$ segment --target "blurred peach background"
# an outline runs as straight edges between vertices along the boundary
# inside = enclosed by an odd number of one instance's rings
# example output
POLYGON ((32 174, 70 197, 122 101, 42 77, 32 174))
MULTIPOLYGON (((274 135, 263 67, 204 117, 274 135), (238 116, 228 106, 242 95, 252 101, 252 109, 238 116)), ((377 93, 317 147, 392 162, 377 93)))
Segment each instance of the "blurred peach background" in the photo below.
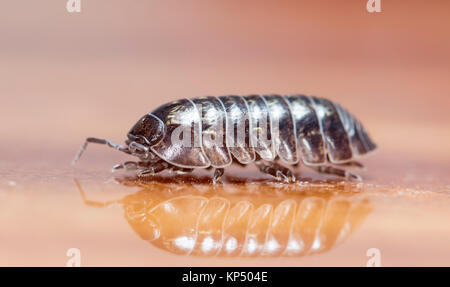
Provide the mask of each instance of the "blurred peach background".
POLYGON ((210 95, 261 93, 303 93, 323 96, 339 102, 358 116, 381 145, 401 151, 434 153, 438 148, 441 156, 450 157, 448 126, 450 122, 449 72, 450 58, 449 17, 450 3, 446 1, 382 1, 382 13, 366 12, 366 1, 187 1, 140 1, 82 0, 82 12, 71 14, 66 11, 64 1, 31 1, 19 0, 6 2, 0 11, 0 56, 1 96, 2 106, 0 131, 4 144, 19 153, 33 144, 43 145, 50 149, 70 145, 75 149, 86 135, 104 136, 119 141, 139 116, 172 99, 210 95))
MULTIPOLYGON (((381 149, 368 158, 366 176, 372 183, 396 185, 448 195, 450 191, 450 83, 450 1, 395 1, 381 0, 382 13, 367 13, 365 0, 331 1, 217 1, 81 0, 82 13, 68 13, 63 0, 28 1, 24 0, 10 0, 3 3, 0 10, 0 169, 0 191, 3 199, 0 226, 10 234, 4 238, 12 245, 0 250, 8 259, 0 259, 0 265, 56 265, 59 259, 44 259, 25 255, 39 253, 35 246, 24 250, 20 240, 29 237, 29 221, 39 213, 30 206, 57 206, 52 215, 43 212, 43 221, 66 209, 60 203, 79 195, 59 195, 64 186, 72 193, 77 193, 71 178, 70 160, 86 136, 96 136, 122 142, 128 130, 140 116, 173 99, 211 95, 263 93, 302 93, 329 98, 345 106, 362 121, 381 149)), ((450 230, 436 222, 434 218, 450 218, 446 208, 441 208, 439 213, 429 215, 430 221, 417 222, 423 227, 437 226, 430 238, 440 238, 424 265, 449 265, 449 250, 441 251, 444 241, 450 239, 450 230)), ((87 151, 79 169, 102 172, 127 157, 102 148, 92 147, 87 151)), ((355 261, 347 261, 337 256, 302 263, 291 261, 265 261, 241 264, 319 265, 360 264, 355 261)), ((152 265, 144 258, 134 261, 129 257, 92 260, 90 264, 134 265, 152 265)), ((373 238, 385 218, 381 217, 372 222, 365 238, 373 238)), ((408 264, 408 258, 392 256, 390 265, 408 264)), ((78 198, 72 207, 74 211, 85 211, 78 198)), ((399 231, 397 239, 420 233, 402 233, 393 226, 390 230, 399 231)), ((51 233, 59 223, 42 228, 51 233)), ((397 250, 385 238, 386 249, 397 250)), ((167 266, 174 262, 171 258, 160 261, 167 266)), ((207 261, 193 261, 196 265, 211 264, 207 261)), ((97 189, 108 189, 98 180, 97 189)), ((38 237, 38 242, 45 242, 45 236, 38 237)), ((404 249, 402 255, 410 254, 410 249, 404 249)), ((339 250, 341 256, 350 249, 339 250)), ((401 216, 399 224, 408 221, 401 216)), ((395 199, 386 206, 397 204, 395 199)), ((214 264, 233 264, 221 261, 214 264)))

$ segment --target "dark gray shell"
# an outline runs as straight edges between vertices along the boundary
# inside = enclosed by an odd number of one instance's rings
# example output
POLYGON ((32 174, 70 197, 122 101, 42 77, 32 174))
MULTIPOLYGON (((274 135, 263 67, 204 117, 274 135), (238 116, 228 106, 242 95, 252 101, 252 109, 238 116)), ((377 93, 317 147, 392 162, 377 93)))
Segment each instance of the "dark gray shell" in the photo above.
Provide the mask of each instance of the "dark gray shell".
POLYGON ((336 109, 335 108, 333 103, 327 99, 312 97, 311 99, 315 108, 320 125, 323 137, 324 137, 326 145, 327 153, 331 162, 338 163, 346 162, 352 159, 352 151, 350 145, 349 137, 345 130, 342 122, 336 109))
POLYGON ((233 95, 229 96, 223 96, 218 98, 223 104, 225 108, 227 121, 226 132, 226 145, 229 149, 231 153, 240 163, 245 164, 252 163, 255 159, 255 152, 250 141, 249 130, 250 132, 251 127, 248 104, 242 96, 236 96, 233 95))
POLYGON ((165 104, 151 113, 160 119, 166 126, 166 132, 164 138, 157 144, 151 147, 152 151, 161 158, 170 163, 177 166, 190 168, 195 167, 206 167, 210 166, 210 162, 202 148, 201 137, 201 118, 198 110, 192 101, 187 99, 183 99, 165 104), (176 136, 184 141, 171 141, 176 136), (181 135, 175 134, 179 131, 184 131, 181 135), (190 142, 190 144, 183 144, 185 141, 190 142))
POLYGON ((202 97, 193 99, 193 101, 197 107, 201 117, 201 124, 202 128, 201 132, 203 149, 210 162, 213 167, 219 168, 227 166, 231 164, 232 160, 229 150, 226 146, 226 136, 225 132, 226 128, 226 115, 225 108, 220 100, 214 97, 202 97))
POLYGON ((250 134, 252 143, 255 151, 263 160, 272 161, 276 158, 277 154, 275 148, 274 141, 272 137, 271 126, 271 120, 269 110, 267 107, 267 103, 263 97, 259 95, 250 95, 244 97, 247 102, 249 107, 249 114, 251 126, 250 134))
POLYGON ((266 95, 264 98, 266 102, 270 117, 272 138, 275 146, 275 149, 280 159, 289 164, 294 164, 298 162, 297 155, 297 142, 295 132, 295 126, 289 104, 282 96, 276 95, 266 95))
POLYGON ((333 163, 344 163, 352 160, 354 156, 360 156, 377 148, 359 121, 339 105, 326 99, 301 95, 282 96, 276 95, 250 95, 245 97, 239 96, 205 97, 171 102, 156 109, 152 114, 161 120, 166 126, 164 138, 157 144, 151 147, 152 151, 165 161, 177 166, 191 168, 212 166, 217 168, 229 166, 234 158, 242 164, 248 164, 259 158, 269 161, 275 161, 277 157, 289 164, 295 164, 301 159, 307 165, 325 165, 328 160, 333 163), (179 136, 180 125, 186 132, 182 135, 192 144, 185 146, 176 142, 171 142, 171 138, 179 136))
POLYGON ((304 163, 308 165, 317 165, 326 163, 325 145, 319 122, 313 105, 309 97, 302 95, 294 95, 286 97, 290 104, 292 114, 294 119, 296 130, 296 137, 298 140, 298 146, 304 163))

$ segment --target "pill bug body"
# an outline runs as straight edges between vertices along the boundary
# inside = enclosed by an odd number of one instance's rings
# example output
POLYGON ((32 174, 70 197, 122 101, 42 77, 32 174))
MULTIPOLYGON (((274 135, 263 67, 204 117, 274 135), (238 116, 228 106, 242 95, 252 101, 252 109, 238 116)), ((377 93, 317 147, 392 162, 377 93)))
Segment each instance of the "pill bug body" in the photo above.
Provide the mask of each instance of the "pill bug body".
POLYGON ((377 148, 359 121, 340 105, 326 99, 301 95, 282 96, 278 95, 261 95, 238 96, 233 95, 217 97, 204 97, 172 101, 143 116, 128 133, 128 138, 124 146, 118 145, 106 140, 88 138, 75 160, 79 157, 86 146, 87 142, 103 143, 122 151, 139 157, 139 162, 128 162, 117 165, 113 168, 137 169, 140 177, 149 176, 166 169, 170 169, 180 172, 190 171, 196 168, 215 168, 214 183, 218 180, 224 172, 224 168, 234 163, 245 165, 255 162, 261 171, 285 181, 295 181, 293 173, 285 167, 277 163, 278 159, 287 165, 296 165, 300 162, 321 172, 350 178, 361 179, 341 167, 352 165, 361 166, 354 159, 377 148))

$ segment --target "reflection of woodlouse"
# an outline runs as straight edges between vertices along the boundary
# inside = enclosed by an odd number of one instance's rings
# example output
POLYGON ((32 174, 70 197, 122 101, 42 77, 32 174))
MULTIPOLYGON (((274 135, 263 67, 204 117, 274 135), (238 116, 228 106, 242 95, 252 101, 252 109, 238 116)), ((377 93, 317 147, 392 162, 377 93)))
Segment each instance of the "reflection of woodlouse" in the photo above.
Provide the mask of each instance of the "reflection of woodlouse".
POLYGON ((354 157, 366 154, 376 147, 359 121, 339 105, 325 99, 300 95, 287 96, 271 95, 251 95, 243 96, 206 97, 191 99, 184 99, 168 103, 145 115, 137 122, 127 135, 126 146, 118 145, 108 140, 88 138, 75 159, 78 159, 88 142, 106 144, 121 151, 138 157, 140 162, 128 162, 116 165, 113 169, 137 169, 140 177, 151 175, 166 169, 182 172, 190 171, 195 168, 215 168, 214 183, 224 174, 224 167, 228 166, 234 161, 241 164, 256 163, 261 171, 284 181, 296 181, 292 171, 275 162, 280 159, 287 164, 296 165, 301 157, 304 164, 316 168, 319 172, 359 179, 357 175, 351 173, 339 167, 351 165, 361 166, 358 162, 352 161, 354 157), (181 130, 190 132, 183 134, 183 141, 174 135, 181 130))
POLYGON ((358 227, 372 210, 370 202, 364 198, 354 197, 352 191, 346 191, 344 195, 333 195, 338 188, 334 187, 333 191, 325 192, 326 187, 312 184, 306 186, 306 190, 298 187, 294 190, 284 189, 278 186, 262 185, 226 185, 222 188, 211 190, 206 186, 206 191, 201 188, 196 191, 194 186, 179 187, 173 184, 149 183, 143 190, 119 200, 104 204, 85 200, 88 205, 105 206, 116 202, 123 206, 126 220, 140 237, 154 246, 173 253, 203 256, 297 256, 325 252, 344 240, 358 227))

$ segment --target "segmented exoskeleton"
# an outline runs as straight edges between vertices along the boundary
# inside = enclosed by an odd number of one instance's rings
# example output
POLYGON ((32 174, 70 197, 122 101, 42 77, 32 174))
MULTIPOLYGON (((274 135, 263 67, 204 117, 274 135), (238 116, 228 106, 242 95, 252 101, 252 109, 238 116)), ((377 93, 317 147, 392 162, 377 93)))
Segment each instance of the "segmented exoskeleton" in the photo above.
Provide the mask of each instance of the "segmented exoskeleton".
POLYGON ((319 172, 357 179, 361 177, 340 167, 349 165, 362 166, 353 159, 377 148, 359 121, 339 105, 323 98, 295 95, 286 96, 274 95, 260 95, 238 96, 232 95, 217 97, 204 97, 172 101, 143 116, 133 127, 127 135, 126 145, 118 145, 108 140, 88 138, 75 159, 77 160, 89 142, 106 144, 121 151, 139 157, 139 162, 128 162, 114 166, 114 170, 122 168, 138 170, 137 175, 141 177, 149 176, 166 169, 170 169, 180 172, 186 172, 198 168, 215 168, 214 183, 224 174, 224 168, 235 162, 244 165, 254 162, 261 171, 284 181, 295 181, 295 176, 289 169, 279 164, 278 159, 288 165, 296 165, 301 161, 306 165, 314 168, 319 172))
POLYGON ((155 181, 140 183, 118 180, 118 183, 139 187, 139 191, 117 200, 102 202, 87 199, 83 190, 76 180, 78 187, 84 203, 93 207, 106 207, 112 205, 121 205, 124 211, 124 217, 140 238, 163 250, 182 255, 207 256, 237 256, 241 257, 268 256, 303 256, 326 252, 349 237, 361 224, 373 209, 372 205, 357 184, 345 183, 345 193, 338 192, 342 187, 339 183, 325 182, 320 183, 312 181, 307 185, 238 184, 217 185, 209 188, 201 185, 163 182, 161 177, 156 176, 155 181))

